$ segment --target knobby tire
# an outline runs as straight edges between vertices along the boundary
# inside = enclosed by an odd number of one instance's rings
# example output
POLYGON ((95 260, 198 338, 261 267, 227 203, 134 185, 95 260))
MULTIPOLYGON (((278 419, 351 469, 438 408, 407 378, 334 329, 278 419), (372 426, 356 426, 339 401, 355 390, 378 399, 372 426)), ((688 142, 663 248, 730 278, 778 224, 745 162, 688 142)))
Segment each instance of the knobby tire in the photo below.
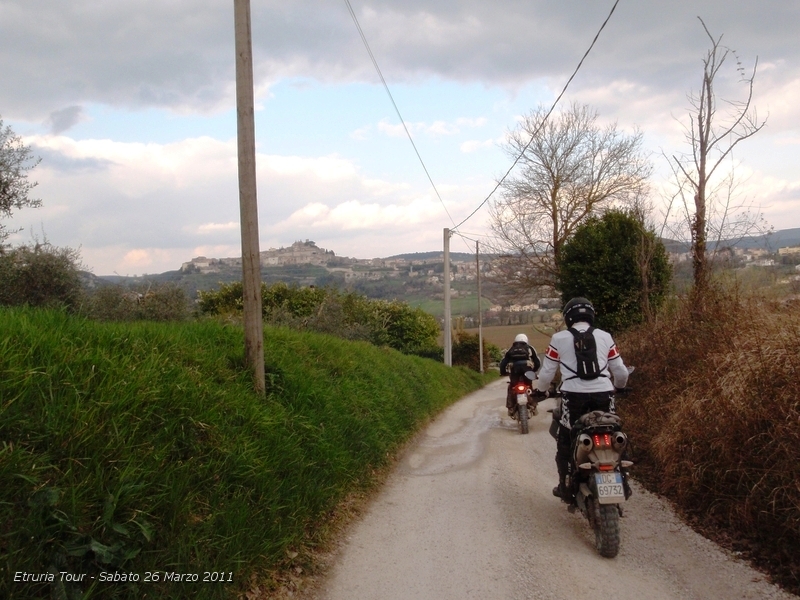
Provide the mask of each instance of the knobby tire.
POLYGON ((618 554, 620 542, 619 529, 619 512, 616 504, 599 504, 595 498, 589 498, 590 508, 593 512, 594 518, 590 520, 594 529, 596 546, 598 553, 602 556, 608 558, 613 558, 618 554))
POLYGON ((526 404, 519 404, 518 407, 518 416, 520 427, 521 434, 528 434, 529 430, 529 426, 528 421, 529 420, 528 407, 526 404))

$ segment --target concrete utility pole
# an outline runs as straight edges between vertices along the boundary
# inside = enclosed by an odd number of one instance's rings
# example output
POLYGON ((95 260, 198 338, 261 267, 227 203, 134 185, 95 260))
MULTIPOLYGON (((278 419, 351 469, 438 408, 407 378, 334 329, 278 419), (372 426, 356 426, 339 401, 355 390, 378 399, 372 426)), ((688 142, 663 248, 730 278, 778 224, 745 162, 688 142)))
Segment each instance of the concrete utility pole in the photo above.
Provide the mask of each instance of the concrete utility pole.
POLYGON ((452 348, 451 325, 450 288, 450 265, 449 254, 450 230, 444 227, 444 274, 443 272, 444 281, 444 364, 448 366, 452 366, 452 348))
POLYGON ((234 0, 236 67, 236 80, 239 190, 242 254, 244 331, 245 335, 245 357, 248 368, 252 371, 255 389, 258 394, 265 394, 265 378, 259 241, 256 183, 254 104, 254 95, 250 0, 234 0))

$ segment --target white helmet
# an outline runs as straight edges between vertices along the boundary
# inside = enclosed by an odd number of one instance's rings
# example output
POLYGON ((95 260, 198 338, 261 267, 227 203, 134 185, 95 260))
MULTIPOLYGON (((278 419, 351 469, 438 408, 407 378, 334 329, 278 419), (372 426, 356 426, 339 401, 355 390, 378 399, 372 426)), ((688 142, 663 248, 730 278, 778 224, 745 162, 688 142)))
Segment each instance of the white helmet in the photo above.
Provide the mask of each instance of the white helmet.
POLYGON ((514 342, 524 342, 526 345, 528 342, 528 337, 524 334, 519 334, 515 337, 514 342))

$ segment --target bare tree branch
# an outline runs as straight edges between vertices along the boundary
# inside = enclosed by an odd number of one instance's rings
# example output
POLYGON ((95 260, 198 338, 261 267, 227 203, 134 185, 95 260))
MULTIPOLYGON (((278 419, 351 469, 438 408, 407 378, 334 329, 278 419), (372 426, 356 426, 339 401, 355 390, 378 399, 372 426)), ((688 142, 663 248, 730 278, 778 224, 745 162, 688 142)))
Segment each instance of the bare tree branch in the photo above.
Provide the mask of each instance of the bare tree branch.
POLYGON ((699 93, 687 95, 690 105, 689 124, 683 129, 690 151, 683 156, 673 155, 670 163, 678 190, 676 194, 683 199, 685 211, 684 218, 690 232, 695 288, 703 290, 709 276, 707 242, 710 234, 716 238, 715 251, 720 241, 734 231, 739 233, 757 225, 758 217, 752 218, 745 203, 736 204, 734 194, 736 187, 733 166, 727 175, 715 184, 720 166, 733 157, 732 152, 738 144, 754 135, 763 128, 767 119, 759 120, 756 111, 751 108, 755 77, 758 63, 756 59, 751 73, 747 75, 735 52, 721 45, 722 37, 714 38, 702 19, 698 17, 711 45, 703 60, 703 76, 699 93), (736 58, 738 75, 747 88, 744 100, 732 101, 718 98, 714 85, 730 53, 736 58), (720 102, 728 106, 728 112, 719 113, 717 107, 720 102), (745 209, 734 219, 734 211, 745 209), (687 201, 690 194, 693 201, 687 201))
POLYGON ((540 107, 525 117, 517 129, 509 133, 505 149, 509 156, 517 156, 526 149, 519 163, 519 176, 504 180, 502 197, 490 206, 491 227, 495 237, 490 250, 504 256, 498 267, 504 284, 522 293, 544 286, 558 287, 560 250, 577 227, 588 218, 614 205, 629 205, 646 195, 652 166, 641 150, 642 136, 638 130, 631 135, 622 134, 614 125, 602 127, 597 124, 597 113, 584 106, 573 104, 556 118, 545 121, 546 111, 540 107))

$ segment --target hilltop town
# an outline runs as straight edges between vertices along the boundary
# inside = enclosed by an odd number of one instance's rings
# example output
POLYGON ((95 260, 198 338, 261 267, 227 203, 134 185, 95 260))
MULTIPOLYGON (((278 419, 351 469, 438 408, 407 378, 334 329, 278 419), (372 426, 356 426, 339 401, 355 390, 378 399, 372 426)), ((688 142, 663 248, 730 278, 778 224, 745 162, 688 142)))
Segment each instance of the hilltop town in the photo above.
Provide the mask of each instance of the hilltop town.
MULTIPOLYGON (((365 279, 380 279, 386 277, 399 277, 403 272, 410 277, 427 276, 432 278, 432 282, 442 280, 434 272, 433 265, 442 263, 442 252, 419 253, 414 255, 402 255, 386 258, 361 259, 336 256, 334 251, 319 248, 313 240, 295 241, 290 247, 272 248, 260 253, 261 268, 307 265, 322 267, 331 272, 341 274, 346 281, 365 279)), ((800 254, 800 245, 789 245, 772 250, 761 247, 730 245, 718 252, 722 258, 739 266, 749 265, 764 267, 776 266, 781 258, 800 254)), ((241 257, 223 258, 209 258, 200 256, 183 263, 180 270, 184 273, 217 273, 230 268, 241 268, 241 257)), ((476 279, 477 263, 474 256, 462 253, 452 253, 450 262, 456 266, 451 276, 452 281, 470 281, 476 279)), ((691 260, 691 253, 677 246, 668 254, 674 266, 691 260)), ((483 266, 482 271, 490 275, 493 256, 487 255, 482 258, 483 266)))
MULTIPOLYGON (((403 275, 411 277, 429 278, 431 283, 441 281, 441 277, 435 274, 434 264, 442 265, 442 252, 422 253, 419 258, 411 258, 407 255, 385 258, 361 259, 342 257, 337 257, 333 251, 319 248, 313 240, 295 241, 290 247, 273 248, 260 252, 260 261, 262 268, 307 265, 321 267, 334 274, 338 274, 347 282, 359 280, 377 280, 388 277, 399 277, 403 275)), ((232 267, 241 269, 241 257, 227 258, 217 258, 197 257, 181 265, 181 273, 220 273, 232 267)), ((476 279, 477 265, 474 256, 454 252, 451 256, 451 263, 456 267, 451 277, 452 281, 472 281, 476 279)))
MULTIPOLYGON (((271 248, 260 253, 262 272, 267 281, 284 281, 305 285, 346 284, 372 297, 406 300, 435 314, 439 313, 443 291, 443 252, 414 253, 383 258, 361 259, 337 256, 334 251, 320 248, 311 240, 293 242, 289 247, 271 248)), ((482 306, 489 321, 507 324, 549 319, 549 314, 562 305, 555 290, 544 290, 544 297, 517 298, 508 296, 497 279, 493 264, 498 257, 484 254, 481 258, 482 306)), ((769 239, 785 245, 771 250, 755 239, 727 246, 717 254, 730 268, 774 268, 780 271, 777 283, 800 288, 800 231, 769 239)), ((451 253, 451 295, 469 327, 473 316, 477 316, 477 262, 475 256, 467 253, 451 253)), ((239 278, 241 269, 241 257, 225 258, 196 257, 181 266, 180 275, 216 280, 239 278)), ((667 246, 677 279, 691 273, 691 256, 683 244, 673 243, 667 246)), ((784 235, 796 230, 785 230, 784 235)))

